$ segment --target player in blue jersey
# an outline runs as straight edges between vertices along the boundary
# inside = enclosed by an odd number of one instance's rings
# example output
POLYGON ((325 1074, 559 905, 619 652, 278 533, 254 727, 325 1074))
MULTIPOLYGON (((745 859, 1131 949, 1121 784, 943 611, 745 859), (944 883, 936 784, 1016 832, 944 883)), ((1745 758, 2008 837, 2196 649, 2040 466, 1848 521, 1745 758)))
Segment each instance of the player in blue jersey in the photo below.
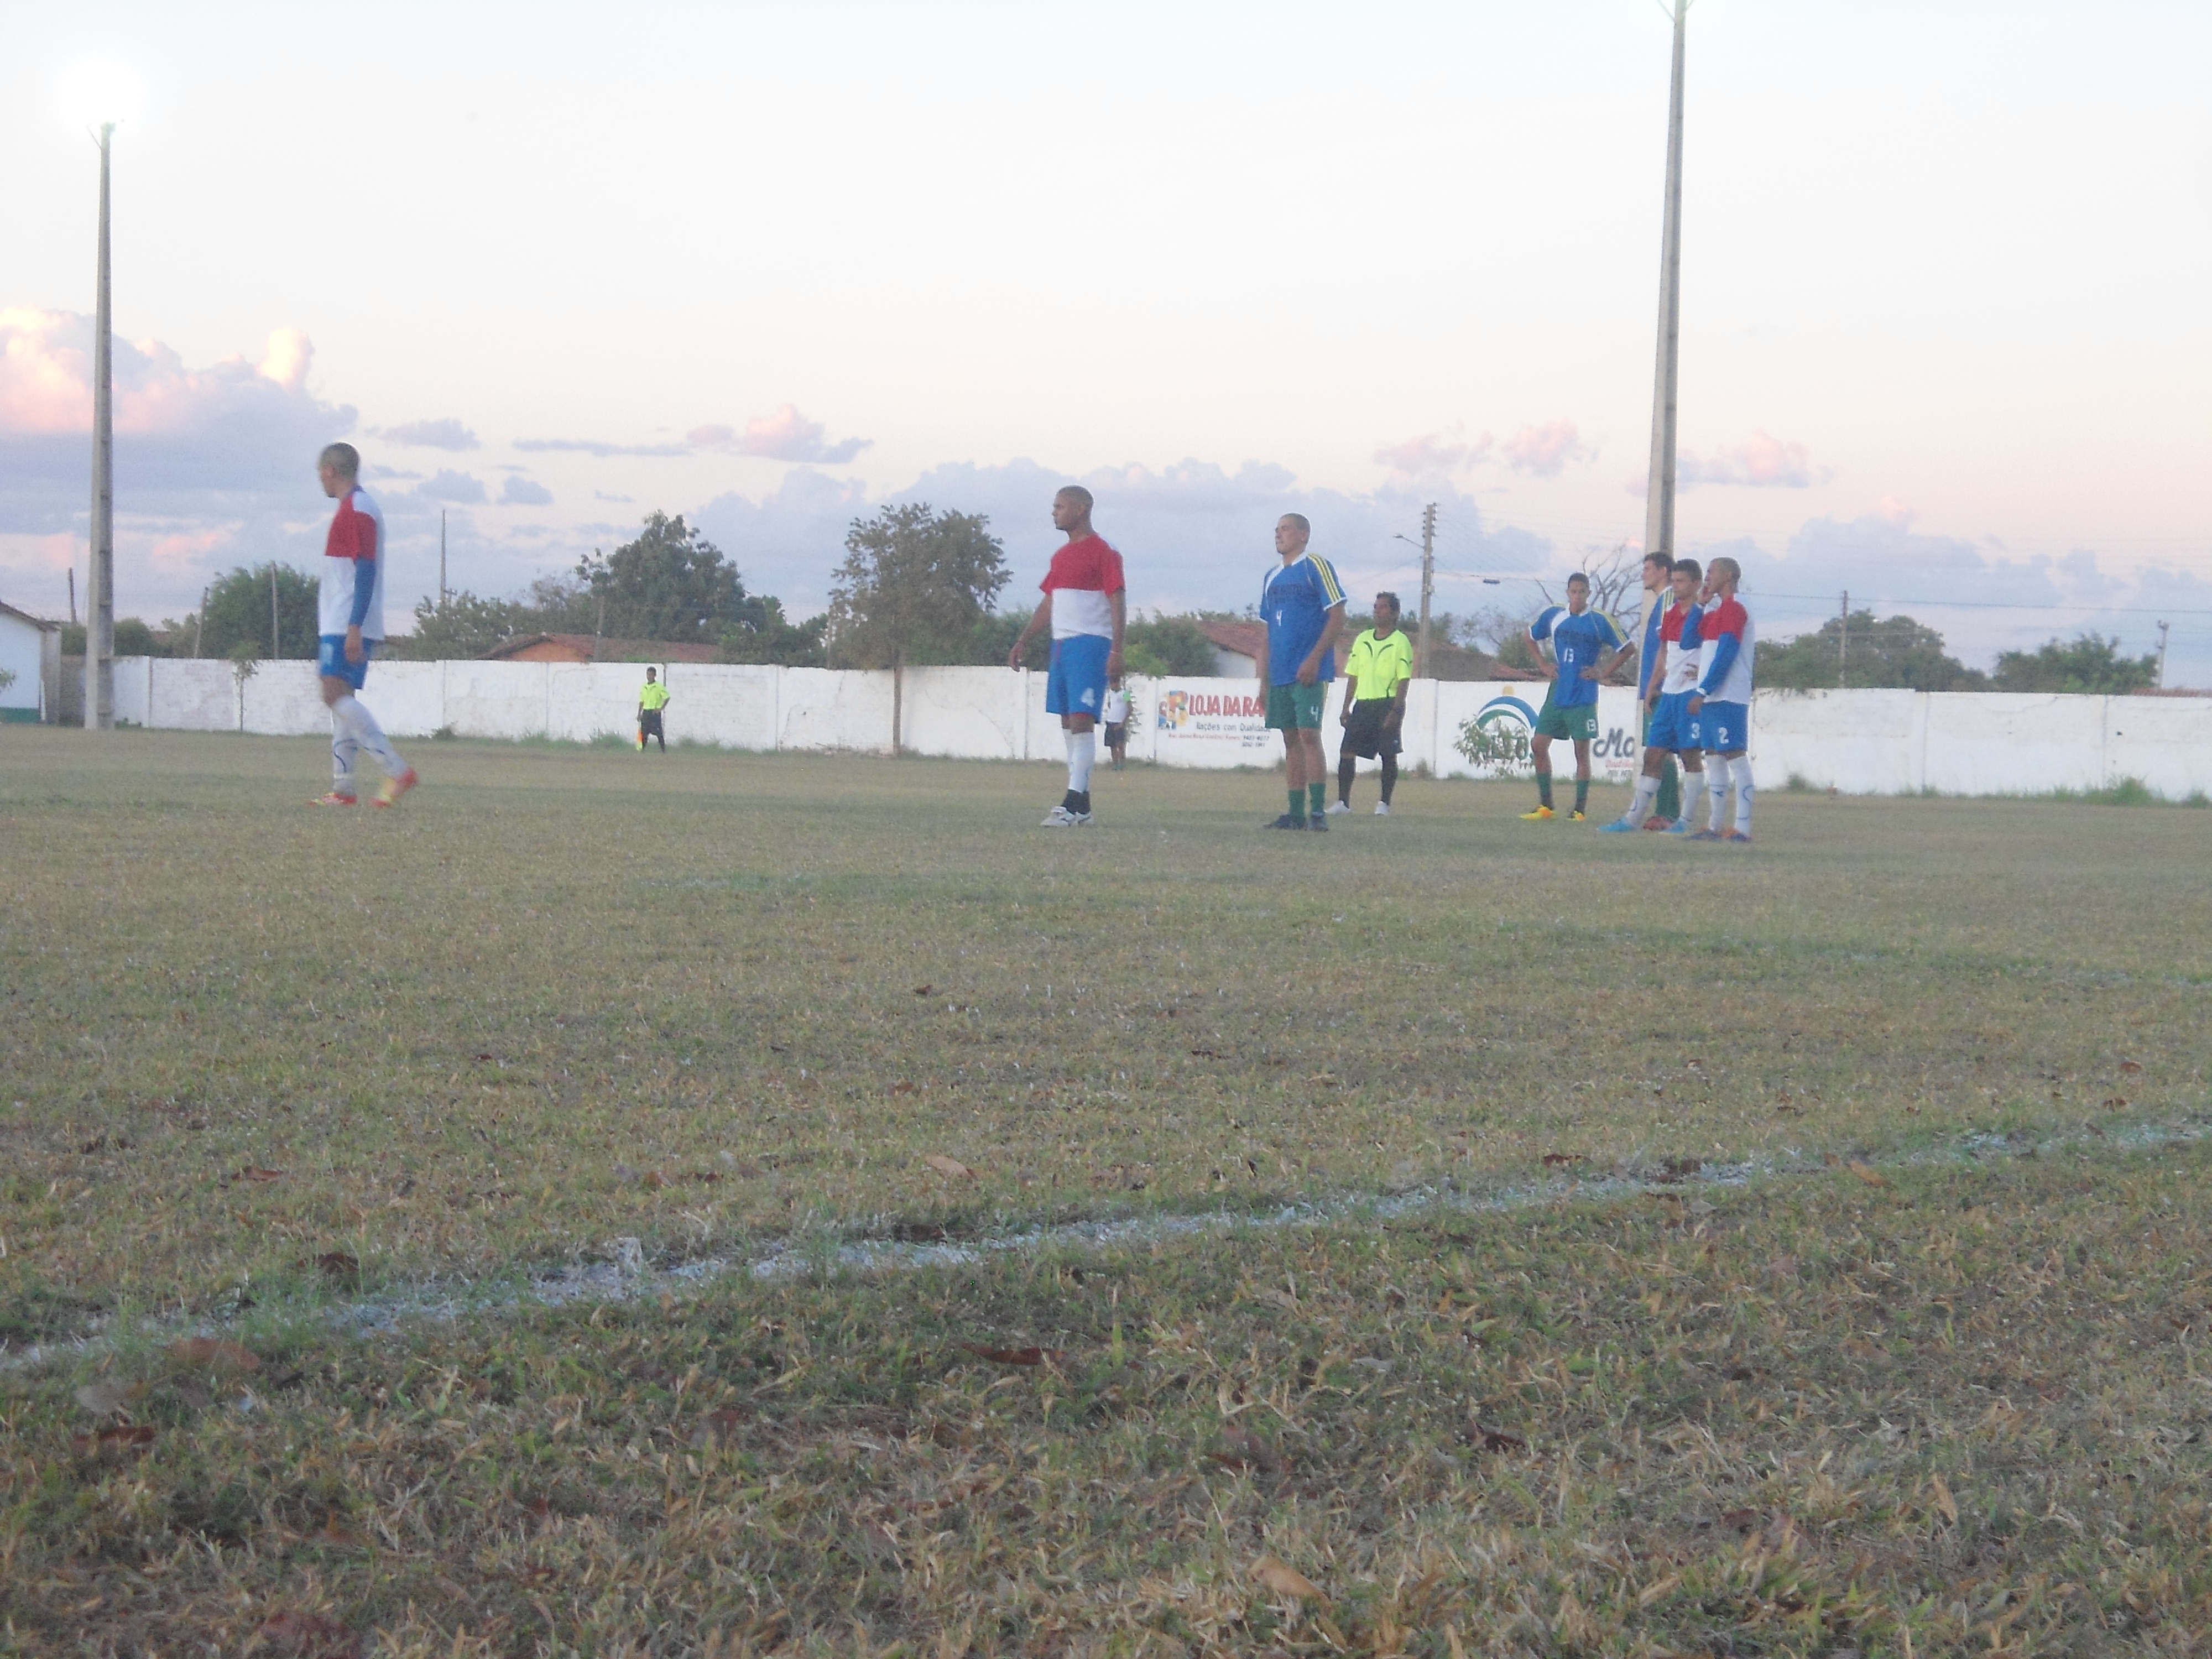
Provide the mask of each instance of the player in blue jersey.
POLYGON ((1756 636, 1752 619, 1736 595, 1741 572, 1735 560, 1723 556, 1711 561, 1700 627, 1701 658, 1699 678, 1686 706, 1697 720, 1705 755, 1711 808, 1710 826, 1693 832, 1693 839, 1749 844, 1753 787, 1747 755, 1748 715, 1753 686, 1756 636), (1727 823, 1733 797, 1734 825, 1727 823))
POLYGON ((1687 837, 1705 782, 1699 726, 1687 706, 1699 673, 1702 611, 1699 604, 1703 572, 1697 560, 1676 560, 1670 573, 1674 600, 1660 620, 1663 653, 1657 677, 1660 695, 1645 736, 1643 766, 1629 813, 1602 829, 1604 833, 1626 833, 1640 830, 1659 792, 1660 770, 1670 755, 1680 757, 1684 775, 1683 815, 1669 826, 1670 831, 1687 837))
POLYGON ((1335 675, 1333 646, 1343 625, 1346 602, 1332 565, 1308 550, 1310 526, 1304 515, 1288 513, 1279 520, 1274 533, 1279 563, 1264 579, 1260 609, 1266 628, 1256 669, 1266 706, 1266 726, 1284 732, 1289 810, 1267 827, 1275 829, 1326 830, 1327 768, 1318 733, 1329 684, 1335 675))
POLYGON ((1597 735, 1598 682, 1628 653, 1626 643, 1610 616, 1589 609, 1590 586, 1588 575, 1577 571, 1567 580, 1565 607, 1549 606, 1528 626, 1528 637, 1541 651, 1549 647, 1547 672, 1552 682, 1536 724, 1532 745, 1540 804, 1522 817, 1526 821, 1548 821, 1554 817, 1550 747, 1554 738, 1571 740, 1576 759, 1576 798, 1570 821, 1584 821, 1591 775, 1590 748, 1597 735))

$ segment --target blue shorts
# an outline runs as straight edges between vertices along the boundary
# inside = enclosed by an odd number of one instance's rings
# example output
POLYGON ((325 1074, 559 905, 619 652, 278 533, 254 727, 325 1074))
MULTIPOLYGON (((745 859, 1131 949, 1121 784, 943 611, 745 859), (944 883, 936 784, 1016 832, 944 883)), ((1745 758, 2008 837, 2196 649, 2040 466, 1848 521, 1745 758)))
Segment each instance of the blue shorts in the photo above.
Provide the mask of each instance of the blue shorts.
POLYGON ((1730 755, 1747 749, 1748 709, 1746 703, 1707 701, 1696 719, 1702 739, 1701 745, 1707 752, 1730 755))
POLYGON ((357 692, 364 687, 368 662, 378 642, 366 638, 362 640, 362 660, 357 664, 349 662, 346 656, 344 635, 325 635, 319 637, 318 669, 322 677, 339 678, 357 692))
POLYGON ((1701 747, 1700 721, 1688 712, 1689 692, 1662 695, 1651 717, 1645 738, 1645 747, 1679 752, 1698 750, 1701 747))
POLYGON ((1069 636, 1054 641, 1047 683, 1047 712, 1057 714, 1088 714, 1095 719, 1101 709, 1107 688, 1107 664, 1111 642, 1107 637, 1085 635, 1069 636))

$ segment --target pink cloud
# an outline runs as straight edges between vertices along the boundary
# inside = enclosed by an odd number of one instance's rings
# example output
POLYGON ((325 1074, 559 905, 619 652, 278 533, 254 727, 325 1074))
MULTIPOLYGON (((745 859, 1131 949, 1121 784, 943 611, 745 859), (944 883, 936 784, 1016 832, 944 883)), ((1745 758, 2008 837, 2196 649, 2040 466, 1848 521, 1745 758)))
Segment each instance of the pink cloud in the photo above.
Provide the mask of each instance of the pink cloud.
POLYGON ((1778 440, 1761 430, 1742 446, 1700 456, 1686 453, 1678 460, 1678 482, 1683 489, 1703 483, 1735 485, 1753 488, 1807 488, 1831 478, 1833 469, 1814 466, 1805 444, 1778 440))
POLYGON ((785 461, 835 465, 848 462, 873 441, 852 437, 829 444, 824 424, 805 418, 793 404, 786 402, 772 414, 748 420, 741 434, 721 423, 693 428, 686 440, 696 447, 729 450, 742 455, 785 461))
MULTIPOLYGON (((270 335, 258 366, 237 356, 198 370, 187 368, 174 350, 158 341, 117 342, 114 355, 114 425, 118 434, 170 435, 189 434, 254 405, 302 399, 314 348, 303 331, 286 327, 270 335)), ((90 432, 93 404, 90 319, 76 314, 18 307, 0 310, 0 434, 47 435, 90 432)))
POLYGON ((1409 479, 1441 477, 1468 468, 1486 458, 1493 447, 1493 439, 1486 433, 1470 441, 1465 440, 1457 426, 1376 449, 1374 461, 1409 479))
POLYGON ((1503 454, 1507 465, 1515 471, 1541 477, 1557 477, 1567 462, 1594 460, 1595 452, 1581 441, 1575 422, 1561 417, 1540 425, 1525 425, 1503 446, 1503 454))

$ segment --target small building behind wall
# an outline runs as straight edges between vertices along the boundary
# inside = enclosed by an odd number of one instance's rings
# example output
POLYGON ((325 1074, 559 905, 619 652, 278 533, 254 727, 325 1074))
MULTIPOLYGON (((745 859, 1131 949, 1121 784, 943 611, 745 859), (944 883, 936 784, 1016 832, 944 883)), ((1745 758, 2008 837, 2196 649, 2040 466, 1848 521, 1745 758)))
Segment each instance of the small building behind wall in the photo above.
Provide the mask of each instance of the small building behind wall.
POLYGON ((0 723, 50 723, 58 716, 61 624, 37 617, 0 601, 0 678, 13 677, 0 687, 0 723))

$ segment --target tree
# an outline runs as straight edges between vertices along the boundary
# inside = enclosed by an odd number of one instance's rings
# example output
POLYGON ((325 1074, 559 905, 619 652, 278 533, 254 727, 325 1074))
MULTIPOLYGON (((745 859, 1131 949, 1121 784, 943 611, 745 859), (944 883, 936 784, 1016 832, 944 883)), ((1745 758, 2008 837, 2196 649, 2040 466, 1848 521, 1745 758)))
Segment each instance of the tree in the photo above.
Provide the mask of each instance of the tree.
MULTIPOLYGON (((1640 553, 1632 551, 1625 541, 1583 566, 1582 573, 1589 580, 1589 606, 1610 617, 1626 633, 1632 629, 1641 607, 1643 558, 1640 553)), ((1565 604, 1564 585, 1556 597, 1549 585, 1540 580, 1537 585, 1547 605, 1565 604)))
POLYGON ((232 657, 240 646, 250 647, 260 658, 313 659, 317 655, 319 633, 319 580, 288 566, 266 564, 251 568, 235 568, 216 580, 208 590, 201 650, 205 656, 232 657), (280 640, 271 641, 271 571, 275 574, 280 640))
POLYGON ((2155 653, 2136 659, 2119 655, 2120 640, 2086 632, 2067 645, 2054 638, 2035 652, 2011 651, 1999 654, 1992 678, 1996 690, 2006 691, 2123 695, 2148 689, 2156 684, 2159 663, 2155 653))
POLYGON ((774 664, 789 666, 823 666, 826 661, 825 638, 829 619, 826 613, 794 623, 786 617, 780 600, 771 596, 760 598, 761 620, 757 623, 741 624, 723 634, 720 642, 721 660, 732 663, 774 664))
POLYGON ((614 636, 677 642, 710 642, 734 626, 760 627, 765 617, 761 601, 748 595, 736 566, 681 518, 655 511, 646 517, 641 535, 605 556, 596 550, 575 568, 593 601, 605 603, 605 622, 592 629, 614 636))
POLYGON ((1193 617, 1178 616, 1131 622, 1125 629, 1124 664, 1131 672, 1149 676, 1212 677, 1216 672, 1217 649, 1193 617))
POLYGON ((427 596, 415 605, 413 631, 404 641, 393 641, 394 653, 415 660, 445 660, 483 657, 509 639, 554 630, 543 626, 541 615, 526 602, 480 598, 469 591, 450 592, 444 604, 427 596))
POLYGON ((1902 614, 1878 621, 1870 610, 1850 614, 1847 635, 1841 619, 1831 619, 1816 630, 1757 647, 1754 672, 1759 685, 1780 689, 1807 690, 1833 688, 1843 683, 1852 688, 1898 688, 1927 691, 1959 691, 1986 689, 1987 677, 1946 653, 1944 638, 1938 631, 1902 614))
POLYGON ((993 601, 1009 579, 1000 542, 988 532, 985 516, 951 512, 938 514, 925 502, 884 507, 872 520, 854 520, 846 539, 847 556, 836 574, 828 621, 829 644, 834 659, 894 671, 893 750, 902 746, 902 669, 920 653, 949 652, 988 618, 993 601))

